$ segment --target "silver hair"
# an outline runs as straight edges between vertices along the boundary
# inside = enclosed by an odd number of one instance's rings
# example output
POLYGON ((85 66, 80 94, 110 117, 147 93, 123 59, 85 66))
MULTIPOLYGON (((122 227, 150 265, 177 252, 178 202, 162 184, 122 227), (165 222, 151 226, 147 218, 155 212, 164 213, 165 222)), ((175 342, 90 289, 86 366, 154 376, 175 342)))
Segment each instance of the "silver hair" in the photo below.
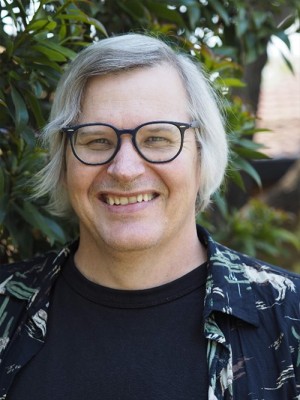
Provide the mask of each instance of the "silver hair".
POLYGON ((64 185, 66 137, 60 131, 62 127, 76 123, 80 113, 82 98, 87 80, 93 76, 99 76, 134 69, 156 66, 162 63, 167 63, 175 68, 179 75, 186 90, 190 115, 191 119, 200 121, 202 126, 198 131, 196 136, 199 144, 200 160, 200 187, 197 199, 197 212, 205 209, 209 203, 212 195, 219 187, 224 177, 227 161, 228 147, 218 100, 209 80, 197 62, 193 61, 192 57, 174 50, 162 40, 147 35, 137 34, 126 34, 120 36, 112 37, 101 40, 89 46, 79 53, 62 76, 58 85, 52 108, 49 122, 43 131, 41 137, 43 145, 49 149, 49 162, 37 175, 34 197, 50 196, 49 209, 55 215, 66 216, 72 211, 67 190, 64 185))

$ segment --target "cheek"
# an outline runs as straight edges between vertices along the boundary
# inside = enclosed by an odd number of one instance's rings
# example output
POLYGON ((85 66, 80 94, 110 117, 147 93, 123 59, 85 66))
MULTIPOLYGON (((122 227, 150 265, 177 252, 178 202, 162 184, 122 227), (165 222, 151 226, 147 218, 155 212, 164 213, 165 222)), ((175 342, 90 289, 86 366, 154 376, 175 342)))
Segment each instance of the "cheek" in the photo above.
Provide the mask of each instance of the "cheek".
POLYGON ((186 181, 186 186, 188 186, 187 190, 191 191, 195 190, 197 193, 200 185, 201 168, 200 164, 200 154, 196 146, 195 142, 192 147, 190 147, 188 152, 186 154, 183 165, 184 165, 184 171, 181 173, 186 176, 184 177, 186 181))
POLYGON ((74 188, 78 188, 78 187, 82 181, 79 177, 79 173, 77 172, 76 163, 74 163, 74 161, 67 157, 66 167, 65 176, 65 184, 66 188, 69 192, 70 197, 71 196, 73 191, 74 191, 74 188))
POLYGON ((168 168, 167 173, 160 175, 163 177, 165 183, 168 188, 170 196, 174 196, 178 199, 182 199, 182 201, 192 201, 196 196, 199 189, 200 183, 200 164, 197 158, 191 155, 191 158, 187 157, 183 160, 179 160, 168 168))

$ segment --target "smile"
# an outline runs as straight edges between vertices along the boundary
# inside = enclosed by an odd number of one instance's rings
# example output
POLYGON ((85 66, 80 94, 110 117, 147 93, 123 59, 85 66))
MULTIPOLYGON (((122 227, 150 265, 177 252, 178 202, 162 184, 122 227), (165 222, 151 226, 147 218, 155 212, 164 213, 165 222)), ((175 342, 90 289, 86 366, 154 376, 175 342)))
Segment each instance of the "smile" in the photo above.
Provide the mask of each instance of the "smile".
POLYGON ((153 193, 146 193, 144 194, 139 194, 136 196, 131 196, 127 197, 123 196, 111 196, 109 195, 105 196, 105 202, 110 205, 122 205, 133 204, 138 203, 151 201, 155 196, 153 193))

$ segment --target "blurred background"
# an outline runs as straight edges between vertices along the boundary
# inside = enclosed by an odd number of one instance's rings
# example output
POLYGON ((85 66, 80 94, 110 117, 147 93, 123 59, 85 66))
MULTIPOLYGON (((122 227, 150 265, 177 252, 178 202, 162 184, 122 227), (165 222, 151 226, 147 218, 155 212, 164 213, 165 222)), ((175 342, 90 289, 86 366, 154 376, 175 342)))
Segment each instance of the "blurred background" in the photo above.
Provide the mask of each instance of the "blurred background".
POLYGON ((228 136, 231 146, 231 156, 226 179, 222 188, 214 197, 212 204, 206 212, 198 216, 198 222, 208 228, 215 239, 233 248, 300 273, 300 47, 300 0, 276 0, 265 2, 250 0, 186 0, 170 1, 160 0, 103 0, 99 1, 45 0, 0 0, 0 264, 31 257, 42 252, 58 248, 77 236, 76 222, 54 218, 47 210, 47 199, 30 201, 32 179, 47 161, 47 151, 41 147, 38 140, 41 130, 47 121, 57 82, 65 66, 85 46, 104 37, 129 32, 146 32, 161 37, 174 47, 186 52, 202 65, 223 102, 228 136))
POLYGON ((265 127, 271 130, 270 134, 255 134, 255 140, 259 143, 265 144, 265 153, 274 158, 282 158, 297 159, 300 155, 300 33, 293 32, 289 35, 290 45, 290 53, 275 36, 271 38, 274 43, 269 43, 267 47, 268 60, 262 72, 262 79, 259 98, 257 126, 264 128, 265 127), (278 48, 279 46, 293 66, 293 74, 289 69, 278 48))

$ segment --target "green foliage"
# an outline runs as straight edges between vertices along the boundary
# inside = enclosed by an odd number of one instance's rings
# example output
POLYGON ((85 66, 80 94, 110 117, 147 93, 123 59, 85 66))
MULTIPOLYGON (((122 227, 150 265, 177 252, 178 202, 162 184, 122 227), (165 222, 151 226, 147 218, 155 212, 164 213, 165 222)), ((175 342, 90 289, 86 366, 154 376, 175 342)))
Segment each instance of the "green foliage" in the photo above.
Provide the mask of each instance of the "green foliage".
POLYGON ((259 175, 252 165, 249 160, 255 160, 268 158, 262 152, 262 145, 254 142, 252 140, 253 135, 261 130, 256 128, 254 117, 250 113, 243 105, 239 98, 233 98, 231 102, 228 103, 226 108, 227 124, 228 139, 231 146, 231 155, 228 170, 228 177, 239 187, 244 190, 245 190, 244 182, 240 172, 243 171, 247 173, 255 181, 258 186, 261 186, 261 181, 259 175))
MULTIPOLYGON (((36 145, 36 139, 48 118, 53 94, 64 66, 86 45, 105 36, 132 31, 150 31, 165 37, 171 42, 189 52, 203 64, 215 86, 224 99, 228 133, 232 148, 228 177, 241 187, 245 186, 240 172, 246 172, 260 185, 260 179, 250 160, 264 157, 259 146, 252 142, 251 137, 256 131, 254 118, 245 108, 239 99, 232 98, 231 89, 245 85, 241 80, 243 65, 258 57, 272 34, 276 35, 289 47, 289 42, 285 31, 294 21, 299 12, 298 0, 279 0, 269 3, 229 0, 225 2, 214 0, 205 1, 187 0, 170 1, 166 0, 110 0, 95 2, 84 0, 1 0, 0 44, 0 263, 31 256, 38 252, 43 252, 53 246, 60 246, 71 237, 67 224, 50 216, 45 208, 46 201, 30 201, 29 179, 45 164, 47 153, 36 145), (283 7, 290 6, 292 11, 279 27, 276 21, 283 7)), ((235 219, 224 212, 226 205, 224 198, 217 194, 216 201, 225 220, 222 229, 231 227, 232 236, 241 234, 235 219)), ((256 220, 253 213, 246 218, 244 236, 249 242, 250 251, 260 250, 247 233, 247 221, 256 220)), ((271 238, 262 230, 261 240, 274 246, 271 238)), ((243 249, 243 240, 233 244, 243 249)), ((274 220, 266 220, 265 225, 279 222, 274 220)), ((208 224, 209 216, 205 216, 204 224, 208 224)))
POLYGON ((222 218, 227 222, 222 225, 222 230, 219 230, 212 226, 209 227, 214 231, 215 238, 229 247, 234 248, 249 255, 267 258, 270 261, 276 263, 279 258, 283 260, 288 258, 291 248, 300 252, 300 241, 299 237, 288 231, 286 227, 291 221, 293 217, 289 214, 281 210, 271 208, 261 201, 257 199, 252 199, 243 208, 229 212, 225 204, 223 202, 222 213, 222 218))
POLYGON ((36 147, 36 137, 39 131, 46 123, 51 105, 51 98, 65 63, 73 59, 80 49, 92 41, 92 27, 100 35, 107 35, 103 25, 86 14, 76 5, 81 2, 67 1, 45 2, 20 2, 2 1, 3 5, 1 14, 0 37, 1 48, 0 61, 1 72, 0 77, 0 239, 0 260, 8 261, 12 259, 16 250, 21 257, 29 257, 36 252, 44 250, 54 244, 63 244, 69 238, 59 223, 46 212, 41 202, 32 203, 29 199, 28 182, 33 175, 43 167, 47 156, 43 150, 36 147))

